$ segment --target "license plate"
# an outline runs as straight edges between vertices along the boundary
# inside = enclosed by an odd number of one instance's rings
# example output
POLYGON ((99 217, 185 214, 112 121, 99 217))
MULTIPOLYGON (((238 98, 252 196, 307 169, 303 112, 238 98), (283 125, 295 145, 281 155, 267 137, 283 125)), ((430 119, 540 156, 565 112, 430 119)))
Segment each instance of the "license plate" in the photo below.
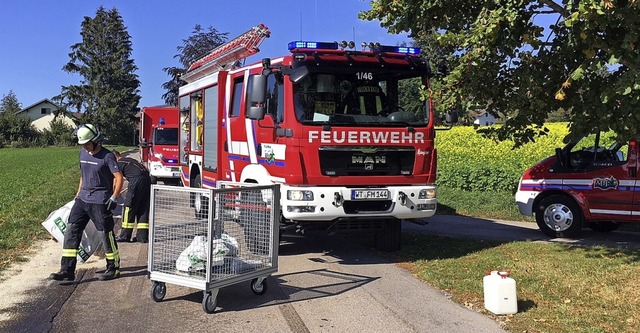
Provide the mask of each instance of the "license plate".
POLYGON ((174 172, 173 175, 173 177, 180 177, 180 173, 178 172, 174 172))
POLYGON ((351 199, 354 200, 363 200, 388 199, 389 197, 389 191, 387 190, 382 189, 380 190, 352 190, 351 195, 351 199))

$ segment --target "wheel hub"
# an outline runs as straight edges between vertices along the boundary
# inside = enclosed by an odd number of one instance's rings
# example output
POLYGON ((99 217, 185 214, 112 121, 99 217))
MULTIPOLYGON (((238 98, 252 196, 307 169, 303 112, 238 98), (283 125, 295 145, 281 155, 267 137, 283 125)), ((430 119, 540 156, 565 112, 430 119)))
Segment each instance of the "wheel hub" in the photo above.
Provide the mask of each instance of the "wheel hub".
POLYGON ((572 224, 574 220, 573 212, 566 206, 562 204, 554 204, 547 207, 544 212, 544 220, 546 225, 553 230, 560 232, 568 229, 572 224))

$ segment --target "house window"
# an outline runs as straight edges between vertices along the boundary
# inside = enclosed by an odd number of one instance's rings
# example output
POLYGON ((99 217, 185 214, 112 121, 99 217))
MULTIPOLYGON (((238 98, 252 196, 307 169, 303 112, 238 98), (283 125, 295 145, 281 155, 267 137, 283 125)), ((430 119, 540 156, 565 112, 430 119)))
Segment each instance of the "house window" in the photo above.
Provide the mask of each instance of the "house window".
POLYGON ((51 114, 51 108, 41 108, 41 114, 44 115, 51 114))

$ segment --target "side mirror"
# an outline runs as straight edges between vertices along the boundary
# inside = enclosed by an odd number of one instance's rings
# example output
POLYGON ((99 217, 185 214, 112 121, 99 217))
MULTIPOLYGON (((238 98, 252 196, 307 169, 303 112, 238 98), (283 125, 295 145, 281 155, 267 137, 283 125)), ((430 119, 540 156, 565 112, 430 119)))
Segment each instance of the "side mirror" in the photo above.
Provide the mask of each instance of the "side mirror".
POLYGON ((147 142, 146 138, 143 138, 140 144, 141 148, 147 148, 149 146, 147 142))
POLYGON ((450 124, 453 124, 458 122, 458 115, 457 111, 448 111, 446 114, 445 121, 450 124))
POLYGON ((252 75, 251 90, 248 96, 247 118, 255 120, 260 120, 264 118, 265 112, 266 97, 267 77, 266 75, 252 75))

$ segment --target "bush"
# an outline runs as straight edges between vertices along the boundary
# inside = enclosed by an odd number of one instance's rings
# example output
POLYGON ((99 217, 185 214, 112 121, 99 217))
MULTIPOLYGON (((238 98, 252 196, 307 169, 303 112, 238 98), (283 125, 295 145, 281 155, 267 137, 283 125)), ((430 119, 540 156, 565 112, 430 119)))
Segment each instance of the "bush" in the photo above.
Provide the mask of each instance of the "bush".
POLYGON ((471 127, 457 126, 448 131, 437 132, 436 140, 436 147, 438 151, 438 172, 437 185, 467 191, 514 191, 523 172, 529 167, 543 159, 554 154, 556 148, 564 145, 562 140, 568 132, 566 123, 552 123, 547 125, 550 130, 548 135, 537 138, 535 142, 526 144, 517 149, 512 149, 513 145, 512 141, 498 142, 483 137, 471 127))

